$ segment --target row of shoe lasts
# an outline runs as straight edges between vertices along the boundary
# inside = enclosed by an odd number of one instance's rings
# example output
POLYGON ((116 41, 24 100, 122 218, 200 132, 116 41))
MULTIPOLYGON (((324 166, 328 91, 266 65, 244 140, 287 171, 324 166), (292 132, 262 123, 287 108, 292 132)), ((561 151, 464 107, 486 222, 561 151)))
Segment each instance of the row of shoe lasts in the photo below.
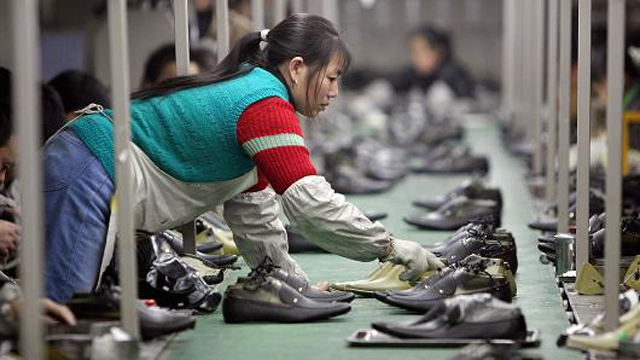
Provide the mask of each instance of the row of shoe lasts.
POLYGON ((619 296, 619 327, 610 331, 606 331, 604 325, 604 313, 600 314, 587 324, 580 324, 572 326, 563 334, 558 339, 558 345, 585 351, 591 350, 604 351, 614 351, 623 356, 640 356, 640 304, 637 290, 629 290, 619 296))
MULTIPOLYGON (((558 223, 557 216, 557 206, 550 206, 539 216, 527 224, 531 229, 546 232, 556 232, 558 223)), ((589 206, 590 216, 596 215, 604 212, 604 204, 605 198, 602 191, 594 188, 589 189, 589 206)), ((577 206, 576 192, 570 194, 569 203, 569 220, 570 226, 575 226, 577 206)))
POLYGON ((420 157, 415 156, 411 161, 409 166, 412 172, 419 173, 442 174, 474 174, 485 175, 489 170, 489 161, 485 156, 477 155, 473 155, 468 147, 458 142, 449 141, 425 147, 420 157))
POLYGON ((314 289, 302 278, 294 274, 288 273, 274 265, 272 261, 267 257, 264 262, 250 273, 248 277, 240 277, 236 283, 228 287, 224 294, 222 309, 224 320, 228 323, 236 323, 262 321, 290 323, 291 322, 305 322, 331 318, 349 312, 351 308, 349 304, 355 297, 353 294, 339 291, 326 291, 314 289))
MULTIPOLYGON (((636 216, 628 216, 622 218, 621 225, 621 255, 626 256, 634 256, 640 254, 640 219, 636 216)), ((592 215, 589 220, 589 226, 590 256, 592 260, 604 256, 604 245, 606 237, 605 220, 606 216, 604 212, 603 213, 592 215)), ((552 262, 555 261, 556 248, 556 244, 561 237, 575 239, 575 233, 562 233, 553 235, 543 235, 538 238, 538 249, 547 255, 552 262)), ((569 229, 574 232, 576 229, 569 229)))
MULTIPOLYGON (((517 251, 515 240, 509 231, 501 229, 496 229, 490 224, 479 222, 473 222, 462 227, 448 238, 438 243, 424 247, 438 256, 444 263, 453 265, 473 254, 479 255, 488 258, 495 258, 506 262, 511 272, 515 274, 518 268, 517 251)), ((365 279, 331 284, 332 289, 353 292, 361 296, 373 296, 375 291, 396 290, 407 290, 416 285, 399 279, 399 275, 406 269, 402 266, 389 263, 384 263, 365 279)), ((433 270, 423 274, 419 281, 427 279, 434 275, 433 270)))
POLYGON ((423 229, 432 230, 455 230, 474 220, 483 219, 490 222, 495 226, 501 226, 502 202, 502 195, 500 189, 488 187, 480 178, 474 178, 464 182, 460 185, 446 194, 433 199, 416 200, 413 204, 428 211, 426 213, 404 217, 405 222, 423 229))
MULTIPOLYGON (((629 216, 640 213, 640 175, 636 174, 623 175, 622 187, 623 195, 622 213, 629 216)), ((605 209, 604 179, 603 175, 592 174, 589 192, 589 206, 590 216, 603 213, 605 209)), ((529 227, 535 230, 546 231, 555 233, 557 230, 557 205, 551 205, 546 208, 541 215, 529 223, 529 227)), ((569 196, 569 220, 570 226, 575 226, 577 201, 577 196, 574 188, 569 196)), ((575 187, 575 180, 571 180, 570 184, 575 187)))

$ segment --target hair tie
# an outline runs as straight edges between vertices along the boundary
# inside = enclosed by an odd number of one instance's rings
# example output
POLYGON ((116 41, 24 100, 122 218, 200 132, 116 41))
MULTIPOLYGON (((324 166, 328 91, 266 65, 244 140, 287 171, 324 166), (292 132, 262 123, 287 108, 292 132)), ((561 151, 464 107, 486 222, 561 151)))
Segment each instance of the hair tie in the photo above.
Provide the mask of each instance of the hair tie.
POLYGON ((267 38, 268 32, 269 34, 270 29, 264 29, 260 31, 260 36, 262 41, 267 42, 268 42, 267 38))

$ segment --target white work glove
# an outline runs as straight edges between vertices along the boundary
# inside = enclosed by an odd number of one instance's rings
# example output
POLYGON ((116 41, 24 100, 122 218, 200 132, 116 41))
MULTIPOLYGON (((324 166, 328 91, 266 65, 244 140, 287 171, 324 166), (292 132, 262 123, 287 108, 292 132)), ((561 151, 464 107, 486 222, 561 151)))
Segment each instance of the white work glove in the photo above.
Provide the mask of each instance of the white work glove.
POLYGON ((282 203, 285 213, 296 230, 317 245, 332 253, 358 261, 372 261, 388 255, 390 234, 380 222, 372 222, 356 207, 347 201, 343 195, 336 193, 322 176, 313 175, 304 177, 293 184, 282 194, 282 203))
POLYGON ((429 270, 433 270, 446 267, 433 253, 424 249, 421 245, 416 242, 398 239, 391 237, 390 250, 389 255, 381 260, 391 262, 397 264, 403 265, 408 269, 400 274, 399 279, 405 281, 412 281, 416 280, 425 272, 429 270))

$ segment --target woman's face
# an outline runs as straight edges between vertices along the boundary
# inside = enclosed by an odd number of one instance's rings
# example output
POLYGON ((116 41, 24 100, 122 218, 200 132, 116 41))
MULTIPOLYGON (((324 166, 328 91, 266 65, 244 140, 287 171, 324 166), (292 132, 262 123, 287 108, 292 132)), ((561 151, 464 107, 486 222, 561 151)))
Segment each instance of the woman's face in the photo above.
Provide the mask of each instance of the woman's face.
POLYGON ((424 37, 413 37, 410 41, 410 53, 411 61, 416 72, 424 76, 428 76, 434 73, 442 59, 441 53, 432 47, 424 37))
MULTIPOLYGON (((338 80, 342 73, 342 58, 335 54, 332 59, 324 71, 321 69, 314 78, 309 79, 310 73, 309 67, 303 62, 290 73, 290 77, 291 81, 289 85, 297 111, 308 117, 314 117, 326 109, 332 99, 338 96, 339 92, 338 80)), ((296 61, 297 57, 291 61, 296 61)))

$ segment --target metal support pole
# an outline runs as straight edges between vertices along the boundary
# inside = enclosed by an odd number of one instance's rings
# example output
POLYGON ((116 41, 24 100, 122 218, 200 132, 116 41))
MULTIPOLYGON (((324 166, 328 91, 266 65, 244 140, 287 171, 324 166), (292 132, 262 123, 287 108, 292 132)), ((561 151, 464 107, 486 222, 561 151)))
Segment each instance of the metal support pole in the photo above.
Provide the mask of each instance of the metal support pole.
POLYGON ((520 129, 522 126, 522 101, 523 97, 522 92, 524 88, 523 81, 523 76, 524 70, 522 60, 523 62, 523 55, 522 53, 524 45, 522 21, 523 19, 523 0, 514 0, 515 14, 515 22, 514 27, 515 31, 514 62, 514 70, 513 74, 514 84, 513 110, 512 114, 515 120, 512 124, 520 129))
POLYGON ((323 17, 331 21, 336 28, 339 28, 338 7, 337 0, 323 0, 322 7, 323 5, 323 17))
POLYGON ((181 232, 183 239, 183 252, 187 254, 196 254, 196 232, 195 227, 196 229, 195 221, 190 221, 180 227, 179 231, 181 232))
POLYGON ((125 331, 135 338, 139 338, 139 329, 138 314, 136 308, 137 286, 136 245, 135 241, 133 205, 133 187, 130 160, 131 155, 130 142, 131 137, 129 99, 130 89, 126 5, 126 0, 109 0, 108 5, 108 20, 111 74, 111 82, 113 91, 113 114, 115 125, 114 139, 115 147, 116 202, 118 239, 118 261, 122 294, 120 300, 121 322, 125 331))
POLYGON ((187 0, 174 0, 174 21, 175 41, 176 65, 177 75, 187 75, 188 73, 190 59, 189 54, 189 33, 188 29, 189 25, 188 16, 188 5, 187 0))
POLYGON ((618 295, 620 253, 621 188, 622 128, 622 105, 624 82, 624 47, 625 25, 625 0, 609 0, 608 6, 607 75, 607 109, 606 113, 607 123, 607 160, 606 183, 606 200, 605 204, 606 214, 605 271, 605 327, 609 330, 615 329, 618 325, 619 308, 618 295))
POLYGON ((545 193, 547 202, 555 202, 556 192, 556 165, 557 143, 558 111, 557 105, 558 83, 558 76, 557 72, 558 64, 558 0, 548 0, 548 35, 547 68, 547 131, 546 186, 545 193))
POLYGON ((537 175, 542 174, 542 139, 543 97, 543 74, 544 68, 543 64, 544 36, 544 1, 537 1, 533 3, 534 10, 533 25, 534 32, 533 65, 533 108, 532 113, 533 117, 532 121, 534 125, 533 141, 534 143, 533 166, 533 173, 537 175))
MULTIPOLYGON (((189 51, 190 45, 188 34, 188 26, 189 22, 187 9, 188 9, 187 0, 175 0, 174 5, 175 42, 176 64, 176 75, 181 76, 188 75, 190 59, 190 55, 189 51)), ((196 254, 195 221, 191 221, 181 227, 183 238, 183 248, 185 253, 190 254, 196 254)))
POLYGON ((251 7, 252 5, 252 22, 254 31, 259 31, 265 28, 265 20, 264 22, 265 17, 264 0, 252 0, 251 7))
POLYGON ((218 46, 217 50, 218 54, 218 61, 221 62, 225 58, 228 53, 230 49, 229 21, 229 17, 228 0, 216 0, 216 10, 217 42, 218 46))
POLYGON ((592 0, 583 0, 578 2, 578 90, 577 98, 578 104, 578 122, 577 127, 578 135, 577 190, 576 198, 577 202, 576 225, 576 269, 580 269, 589 259, 589 236, 588 221, 589 217, 590 147, 590 104, 591 82, 591 20, 592 0))
POLYGON ((515 55, 516 47, 515 43, 516 11, 517 9, 513 1, 503 1, 503 26, 502 55, 503 60, 502 69, 502 112, 506 115, 508 119, 512 118, 514 109, 515 74, 515 55))
POLYGON ((285 0, 273 0, 273 22, 272 26, 276 25, 280 22, 285 19, 286 15, 287 1, 285 0))
POLYGON ((21 354, 26 359, 40 359, 45 358, 43 330, 40 315, 42 311, 40 301, 43 292, 42 279, 42 247, 43 242, 42 199, 42 164, 39 149, 41 128, 39 79, 40 75, 39 31, 37 0, 17 0, 12 3, 13 33, 13 45, 15 72, 13 82, 13 122, 16 126, 18 141, 18 175, 22 188, 22 238, 29 240, 21 242, 20 261, 21 286, 24 291, 24 296, 21 308, 20 326, 21 332, 20 340, 21 354))
POLYGON ((291 4, 293 13, 302 13, 306 12, 305 9, 305 1, 303 0, 292 0, 291 4))
POLYGON ((532 111, 533 107, 533 75, 531 70, 534 66, 533 61, 533 49, 531 45, 534 43, 533 38, 532 26, 533 14, 532 10, 533 6, 533 2, 524 0, 523 5, 523 12, 521 25, 523 32, 522 66, 524 70, 522 75, 523 77, 522 104, 522 110, 523 114, 521 118, 525 127, 525 142, 532 145, 534 128, 533 123, 533 115, 532 111))
POLYGON ((569 213, 569 167, 570 117, 570 79, 571 57, 571 42, 572 0, 560 0, 560 51, 559 74, 559 133, 558 142, 559 144, 558 153, 558 225, 557 232, 566 232, 568 227, 569 213))

